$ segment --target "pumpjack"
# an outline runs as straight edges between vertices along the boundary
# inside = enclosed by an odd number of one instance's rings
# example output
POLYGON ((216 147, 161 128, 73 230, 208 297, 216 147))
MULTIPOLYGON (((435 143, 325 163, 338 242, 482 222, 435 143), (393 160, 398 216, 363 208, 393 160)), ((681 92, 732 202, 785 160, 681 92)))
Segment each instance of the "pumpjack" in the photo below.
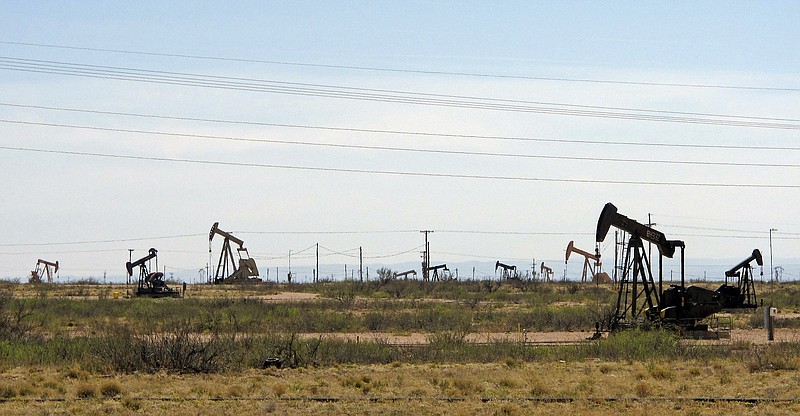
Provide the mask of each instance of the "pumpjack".
POLYGON ((158 298, 159 297, 180 297, 180 291, 169 287, 164 280, 164 274, 158 271, 157 252, 156 248, 150 248, 147 256, 133 262, 126 262, 126 267, 129 278, 133 276, 133 269, 139 267, 139 274, 138 285, 136 293, 137 296, 158 298), (155 261, 155 271, 151 272, 147 269, 151 261, 155 261))
POLYGON ((29 278, 29 283, 33 283, 35 284, 42 283, 42 274, 46 275, 47 283, 52 283, 52 276, 58 272, 59 266, 58 261, 54 262, 47 261, 42 259, 38 259, 35 270, 31 271, 31 275, 29 278))
POLYGON ((427 273, 423 273, 428 276, 430 272, 434 272, 431 276, 431 281, 445 281, 452 280, 452 276, 449 274, 449 270, 446 264, 439 265, 426 268, 427 273), (440 277, 439 270, 443 271, 440 277))
POLYGON ((725 272, 725 283, 716 290, 722 295, 722 304, 725 309, 755 309, 757 306, 757 302, 753 279, 753 272, 751 262, 755 260, 758 265, 762 267, 761 273, 763 277, 763 260, 761 252, 755 248, 750 256, 729 270, 725 272), (728 278, 736 278, 735 284, 729 284, 728 278))
POLYGON ((541 275, 545 281, 549 281, 551 280, 553 276, 553 271, 551 267, 546 266, 544 262, 542 262, 540 266, 540 271, 541 275))
POLYGON ((511 279, 517 277, 516 272, 516 265, 508 265, 501 262, 497 260, 495 270, 497 272, 498 268, 502 268, 502 279, 511 279))
POLYGON ((407 279, 409 275, 417 276, 417 272, 415 270, 411 269, 412 270, 404 271, 406 272, 395 273, 393 277, 394 278, 396 279, 401 278, 407 279))
POLYGON ((242 240, 218 228, 219 223, 215 222, 212 227, 209 234, 209 252, 211 252, 211 242, 216 234, 224 238, 214 278, 210 281, 215 284, 226 283, 248 283, 261 282, 261 279, 255 277, 260 275, 254 258, 251 258, 242 240), (231 241, 238 246, 236 249, 237 256, 235 256, 231 247, 231 241))
POLYGON ((568 263, 571 253, 575 253, 584 257, 584 261, 582 275, 582 282, 587 282, 587 281, 591 275, 591 282, 606 283, 610 283, 611 281, 610 277, 605 273, 600 271, 601 263, 599 254, 592 254, 586 251, 579 249, 574 246, 574 241, 570 241, 566 249, 565 264, 568 263))
POLYGON ((612 225, 629 234, 629 238, 623 261, 622 275, 619 281, 616 310, 609 324, 611 331, 642 325, 673 327, 688 335, 698 335, 708 331, 708 326, 700 322, 705 319, 722 310, 722 295, 714 291, 696 286, 685 287, 684 268, 684 257, 685 243, 680 240, 668 240, 663 233, 619 214, 613 204, 607 203, 601 212, 596 231, 596 241, 601 244, 612 225), (667 289, 663 290, 663 257, 672 258, 679 247, 681 258, 680 285, 672 285, 667 289), (658 248, 659 273, 657 286, 654 280, 650 262, 643 245, 643 241, 650 242, 658 248))

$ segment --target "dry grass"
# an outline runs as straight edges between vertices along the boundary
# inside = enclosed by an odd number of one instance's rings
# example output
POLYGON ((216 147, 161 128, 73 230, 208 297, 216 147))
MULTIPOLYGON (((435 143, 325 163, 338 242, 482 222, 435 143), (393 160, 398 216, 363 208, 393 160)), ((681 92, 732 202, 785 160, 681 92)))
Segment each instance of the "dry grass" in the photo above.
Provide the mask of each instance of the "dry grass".
MULTIPOLYGON (((573 358, 563 349, 565 361, 559 361, 560 355, 541 361, 529 362, 532 356, 494 357, 495 363, 472 363, 464 364, 420 363, 416 360, 396 357, 387 365, 355 365, 330 363, 327 367, 288 369, 251 369, 236 373, 224 372, 199 375, 158 372, 152 373, 98 373, 112 370, 74 364, 15 367, 7 362, 0 366, 0 414, 65 414, 146 413, 182 415, 207 414, 398 414, 466 415, 473 414, 516 415, 561 413, 578 415, 645 413, 651 415, 800 414, 800 401, 745 403, 706 403, 673 399, 699 397, 758 397, 768 399, 792 399, 800 397, 800 362, 797 344, 773 344, 773 348, 754 348, 751 343, 742 341, 733 351, 750 352, 745 360, 734 361, 717 354, 710 362, 686 360, 666 353, 661 356, 644 355, 637 360, 573 358), (541 402, 536 399, 570 399, 570 402, 541 402), (336 398, 328 402, 310 399, 336 398)), ((119 291, 125 287, 97 285, 60 285, 38 292, 30 285, 18 285, 29 297, 109 298, 112 291, 119 291)), ((190 287, 190 296, 212 299, 271 296, 268 290, 218 286, 190 287)), ((590 357, 629 357, 626 351, 596 349, 590 357)), ((492 304, 482 301, 481 306, 494 313, 503 308, 522 308, 516 304, 492 304)), ((458 344, 459 340, 450 338, 438 341, 458 344)), ((650 352, 655 346, 643 344, 642 349, 650 352)), ((610 342, 609 348, 620 346, 610 342)), ((747 320, 744 315, 735 320, 747 320)))
POLYGON ((692 362, 620 363, 588 361, 575 363, 540 363, 520 362, 511 367, 504 363, 455 365, 419 364, 332 367, 328 368, 248 370, 241 374, 189 375, 154 374, 117 375, 112 379, 91 375, 84 379, 69 377, 74 370, 14 368, 0 374, 0 391, 8 400, 0 403, 0 414, 25 414, 46 412, 93 413, 136 411, 151 413, 192 414, 232 413, 253 414, 373 414, 551 414, 557 412, 576 414, 622 414, 645 411, 655 414, 715 414, 792 414, 800 411, 798 403, 712 404, 662 399, 680 397, 758 397, 782 399, 800 397, 800 372, 780 369, 760 378, 735 376, 749 374, 745 363, 720 361, 707 363, 692 362), (538 403, 530 398, 568 398, 578 400, 570 403, 538 403), (28 399, 63 398, 67 400, 38 403, 21 399, 20 391, 24 388, 28 399), (322 403, 303 399, 337 397, 338 402, 322 403), (151 400, 170 396, 174 401, 151 400), (447 402, 444 397, 454 397, 459 401, 447 402), (617 398, 616 402, 606 402, 604 398, 617 398))

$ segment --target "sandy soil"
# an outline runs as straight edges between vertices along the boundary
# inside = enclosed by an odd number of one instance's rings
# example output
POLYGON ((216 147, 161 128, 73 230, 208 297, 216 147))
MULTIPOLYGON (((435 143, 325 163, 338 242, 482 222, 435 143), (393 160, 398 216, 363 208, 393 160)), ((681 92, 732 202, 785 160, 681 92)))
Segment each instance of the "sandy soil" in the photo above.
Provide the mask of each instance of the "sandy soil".
POLYGON ((320 298, 318 294, 311 293, 295 292, 280 292, 276 294, 271 294, 260 296, 257 298, 269 301, 305 301, 318 299, 320 298))
MULTIPOLYGON (((568 343, 574 343, 586 340, 594 333, 590 331, 578 331, 570 332, 563 331, 559 332, 507 333, 470 333, 465 338, 467 342, 481 343, 503 341, 525 342, 551 344, 568 343)), ((318 338, 341 339, 355 341, 380 341, 392 344, 420 345, 427 343, 429 334, 421 333, 396 334, 392 333, 360 332, 358 333, 305 333, 300 335, 311 338, 318 338)), ((730 343, 740 341, 756 344, 765 344, 770 342, 767 338, 766 330, 760 329, 733 329, 730 334, 730 339, 711 340, 703 341, 709 343, 730 343)), ((775 329, 773 342, 800 341, 800 330, 794 329, 775 329)), ((607 337, 607 332, 602 336, 607 337)))
MULTIPOLYGON (((472 333, 467 335, 465 339, 467 342, 482 343, 502 341, 511 341, 518 342, 523 341, 541 343, 572 343, 584 340, 591 336, 592 332, 548 332, 526 333, 472 333)), ((429 334, 421 333, 396 334, 388 333, 379 333, 361 332, 359 333, 306 333, 301 335, 309 337, 335 338, 356 341, 382 341, 391 344, 419 345, 428 343, 429 334)))

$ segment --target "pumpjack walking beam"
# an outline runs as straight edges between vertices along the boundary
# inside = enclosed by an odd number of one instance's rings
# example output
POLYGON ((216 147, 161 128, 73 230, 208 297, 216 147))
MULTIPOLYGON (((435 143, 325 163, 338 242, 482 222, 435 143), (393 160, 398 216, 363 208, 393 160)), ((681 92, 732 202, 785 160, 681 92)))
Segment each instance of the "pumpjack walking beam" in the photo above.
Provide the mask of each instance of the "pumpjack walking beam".
POLYGON ((412 274, 416 277, 417 273, 414 269, 398 273, 394 273, 393 278, 397 279, 400 278, 406 278, 410 275, 412 274))

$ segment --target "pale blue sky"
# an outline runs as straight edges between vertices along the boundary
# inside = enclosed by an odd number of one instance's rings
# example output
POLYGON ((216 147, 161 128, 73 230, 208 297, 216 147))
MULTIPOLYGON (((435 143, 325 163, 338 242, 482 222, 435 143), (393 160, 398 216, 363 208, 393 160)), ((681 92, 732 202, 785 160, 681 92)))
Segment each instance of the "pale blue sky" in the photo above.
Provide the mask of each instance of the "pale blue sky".
MULTIPOLYGON (((119 275, 130 247, 143 255, 150 246, 160 249, 160 261, 188 279, 208 262, 206 233, 215 220, 227 231, 239 231, 262 268, 286 268, 288 250, 299 251, 317 243, 340 253, 362 246, 369 263, 417 263, 422 228, 436 230, 432 238, 433 262, 494 261, 523 264, 533 257, 563 266, 563 251, 570 239, 586 250, 594 247, 594 226, 604 202, 613 201, 623 214, 643 221, 650 212, 668 237, 687 241, 687 263, 724 258, 714 272, 749 255, 754 247, 768 252, 768 230, 775 227, 775 257, 782 258, 789 276, 799 277, 800 221, 795 217, 800 198, 800 185, 799 150, 717 149, 510 141, 365 133, 96 114, 19 107, 23 105, 162 116, 362 129, 591 141, 778 147, 800 147, 799 35, 800 7, 796 2, 189 2, 0 2, 0 57, 289 82, 546 103, 679 112, 702 118, 709 114, 747 116, 736 121, 785 123, 787 128, 740 127, 403 104, 90 78, 0 68, 1 105, 0 146, 286 166, 524 178, 519 180, 441 178, 189 164, 57 154, 1 149, 4 191, 0 277, 24 277, 38 258, 60 259, 65 276, 119 275), (120 132, 119 129, 280 140, 284 143, 252 143, 120 132), (346 69, 341 66, 519 76, 528 79, 346 69), (462 155, 356 149, 352 145, 454 151, 462 155), (594 184, 590 181, 680 182, 688 185, 594 184), (352 146, 336 148, 285 143, 302 141, 352 146), (94 130, 36 125, 30 122, 89 126, 94 130), (706 187, 698 183, 746 184, 750 187, 706 187), (164 55, 192 55, 240 60, 200 59, 164 55), (644 163, 653 159, 704 164, 644 163), (110 242, 58 245, 26 244, 102 241, 110 242), (628 162, 576 160, 597 157, 628 162), (358 234, 330 233, 341 231, 371 231, 358 234), (281 65, 273 62, 334 66, 281 65), (187 234, 191 237, 152 239, 187 234)), ((329 253, 323 262, 356 264, 358 260, 329 253)), ((299 255, 292 268, 308 267, 314 261, 299 255)), ((579 262, 569 267, 569 275, 579 274, 579 262)), ((689 270, 697 277, 707 268, 689 270)), ((322 275, 341 273, 337 267, 322 275)))

